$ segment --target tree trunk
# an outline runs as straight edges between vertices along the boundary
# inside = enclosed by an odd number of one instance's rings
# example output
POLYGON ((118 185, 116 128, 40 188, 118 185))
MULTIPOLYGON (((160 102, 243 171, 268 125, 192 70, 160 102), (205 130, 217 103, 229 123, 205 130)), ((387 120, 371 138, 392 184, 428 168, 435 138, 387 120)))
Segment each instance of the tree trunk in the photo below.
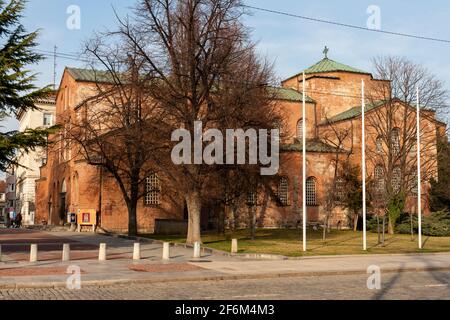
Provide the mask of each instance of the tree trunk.
POLYGON ((358 229, 357 230, 358 226, 359 215, 358 213, 354 213, 353 220, 353 230, 356 232, 358 229))
POLYGON ((388 233, 389 235, 393 235, 394 233, 394 223, 389 215, 388 222, 388 233))
POLYGON ((193 244, 196 242, 201 242, 201 199, 199 191, 194 189, 187 192, 186 196, 186 200, 188 211, 188 233, 186 243, 189 244, 193 244))
POLYGON ((224 204, 223 206, 221 205, 219 210, 218 219, 218 233, 221 234, 225 234, 225 223, 226 211, 226 207, 224 204))
POLYGON ((254 206, 249 206, 249 215, 251 227, 251 240, 255 240, 256 226, 256 211, 254 206))
POLYGON ((327 240, 326 239, 327 228, 328 222, 328 217, 326 217, 324 218, 323 231, 323 241, 327 240))
POLYGON ((376 218, 377 216, 377 229, 378 243, 376 244, 380 244, 381 242, 380 228, 380 224, 379 217, 377 214, 376 218))
POLYGON ((137 200, 131 200, 129 204, 127 205, 128 211, 128 235, 131 236, 136 236, 137 234, 137 200))
POLYGON ((231 208, 232 212, 232 222, 231 227, 233 232, 235 232, 237 228, 237 222, 238 212, 238 208, 237 204, 233 203, 231 208))

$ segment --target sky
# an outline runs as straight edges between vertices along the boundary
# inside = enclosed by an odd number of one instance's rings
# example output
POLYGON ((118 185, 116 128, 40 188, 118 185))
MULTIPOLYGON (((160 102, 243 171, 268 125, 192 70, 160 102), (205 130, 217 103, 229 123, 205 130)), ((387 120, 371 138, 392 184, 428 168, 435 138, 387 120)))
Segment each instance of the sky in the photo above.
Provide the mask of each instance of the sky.
MULTIPOLYGON (((281 79, 297 73, 323 58, 323 51, 325 44, 329 49, 328 58, 365 70, 373 71, 371 60, 375 56, 394 55, 404 56, 427 67, 450 88, 450 43, 441 43, 352 29, 263 12, 253 11, 253 15, 244 17, 244 23, 252 29, 252 39, 257 42, 257 49, 260 54, 274 61, 276 74, 281 79)), ((416 1, 398 0, 394 1, 382 0, 307 0, 243 0, 248 5, 326 20, 366 27, 371 14, 367 12, 369 6, 377 6, 380 11, 380 28, 384 30, 450 40, 449 18, 450 14, 450 2, 441 0, 416 1)), ((114 10, 121 16, 129 15, 136 0, 30 0, 22 21, 28 31, 40 29, 39 50, 52 51, 55 45, 59 53, 80 53, 83 44, 91 38, 94 32, 113 28, 117 25, 114 10), (71 16, 67 9, 74 5, 80 8, 80 29, 67 28, 67 21, 71 16)), ((38 74, 38 86, 53 84, 53 57, 32 67, 38 74)), ((65 67, 83 67, 86 63, 69 59, 57 58, 57 84, 65 67)), ((18 125, 16 120, 10 119, 0 124, 2 130, 16 130, 18 125)))

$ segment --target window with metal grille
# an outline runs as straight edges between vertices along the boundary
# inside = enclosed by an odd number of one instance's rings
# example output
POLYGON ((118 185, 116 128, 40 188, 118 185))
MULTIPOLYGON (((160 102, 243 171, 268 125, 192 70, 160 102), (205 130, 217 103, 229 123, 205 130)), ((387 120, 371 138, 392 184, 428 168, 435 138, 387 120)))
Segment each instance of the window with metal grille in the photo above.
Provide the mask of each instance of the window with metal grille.
POLYGON ((378 137, 376 140, 376 152, 379 154, 383 153, 383 141, 382 137, 378 137))
POLYGON ((380 193, 384 192, 385 188, 384 179, 384 171, 382 166, 378 165, 379 166, 376 166, 374 171, 375 185, 375 191, 378 193, 380 193))
POLYGON ((411 190, 411 194, 413 197, 417 197, 418 195, 418 179, 417 174, 415 171, 411 176, 410 180, 411 190))
POLYGON ((400 131, 398 128, 394 128, 392 131, 391 136, 391 143, 392 151, 393 155, 398 155, 400 151, 400 131))
POLYGON ((256 192, 252 191, 247 193, 247 205, 250 206, 256 206, 257 203, 256 198, 256 192))
POLYGON ((146 182, 146 188, 145 205, 152 206, 156 206, 161 204, 161 185, 160 180, 157 174, 155 173, 147 177, 146 182))
POLYGON ((415 138, 413 138, 411 142, 410 153, 414 156, 416 153, 417 155, 417 139, 415 138))
POLYGON ((400 167, 396 167, 393 169, 392 176, 392 187, 394 192, 399 192, 401 185, 401 169, 400 167))
POLYGON ((275 138, 280 144, 281 140, 282 130, 282 125, 281 121, 275 121, 274 129, 278 130, 278 132, 276 134, 275 138))
POLYGON ((284 206, 288 206, 289 204, 289 196, 288 183, 288 179, 284 177, 283 177, 279 180, 278 191, 278 199, 281 205, 284 206))
POLYGON ((298 140, 301 141, 302 141, 303 137, 303 119, 300 119, 297 124, 297 135, 296 135, 298 140))
POLYGON ((312 177, 309 177, 306 181, 306 205, 309 206, 315 206, 317 205, 316 188, 316 178, 312 177))
POLYGON ((341 178, 338 178, 336 182, 336 199, 339 201, 343 201, 345 196, 345 188, 346 184, 345 179, 341 178))

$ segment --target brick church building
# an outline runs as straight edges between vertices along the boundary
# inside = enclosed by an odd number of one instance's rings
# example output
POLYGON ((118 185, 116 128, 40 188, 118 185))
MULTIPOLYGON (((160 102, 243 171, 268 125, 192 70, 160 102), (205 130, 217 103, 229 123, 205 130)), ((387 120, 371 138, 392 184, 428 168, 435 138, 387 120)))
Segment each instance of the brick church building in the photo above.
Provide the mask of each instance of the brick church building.
MULTIPOLYGON (((287 120, 285 125, 280 160, 280 180, 277 193, 278 200, 256 206, 257 226, 270 228, 299 226, 301 219, 302 197, 301 178, 302 166, 302 117, 306 118, 307 132, 307 177, 306 190, 307 214, 309 222, 321 222, 325 214, 325 197, 330 191, 329 186, 334 177, 334 161, 337 157, 344 157, 354 165, 361 165, 361 84, 363 79, 367 88, 389 87, 388 81, 374 79, 370 73, 334 61, 326 57, 305 70, 307 97, 302 96, 303 77, 301 72, 283 81, 277 91, 277 106, 287 120), (332 134, 339 130, 347 131, 347 135, 338 144, 332 134), (306 114, 302 115, 303 98, 306 104, 306 114)), ((75 212, 79 209, 95 209, 98 214, 99 225, 105 230, 116 232, 126 232, 128 227, 127 208, 120 192, 112 177, 102 169, 89 165, 85 161, 71 157, 71 151, 63 145, 49 146, 47 163, 40 168, 40 177, 36 185, 36 223, 60 224, 67 213, 75 212)), ((175 223, 186 218, 186 209, 183 201, 175 201, 164 194, 164 187, 155 175, 147 179, 148 195, 140 202, 137 210, 138 228, 139 233, 154 233, 155 221, 166 220, 175 223)), ((83 100, 86 92, 95 85, 96 78, 93 71, 73 68, 65 68, 56 102, 56 123, 62 114, 75 111, 83 100)), ((430 132, 423 143, 429 146, 424 157, 436 158, 436 142, 439 134, 445 132, 445 124, 436 120, 432 110, 423 110, 420 124, 430 132)), ((383 147, 375 129, 368 126, 366 133, 367 150, 376 155, 383 147)), ((336 206, 329 220, 331 225, 345 227, 349 224, 347 208, 336 206)), ((373 101, 367 101, 366 115, 370 122, 370 117, 386 107, 381 96, 374 95, 373 101)), ((385 174, 375 161, 367 161, 367 176, 381 181, 385 174)), ((215 208, 205 208, 202 212, 203 228, 209 228, 216 217, 215 208)), ((428 198, 429 184, 423 183, 423 211, 429 212, 428 198)), ((406 211, 414 211, 414 194, 408 196, 406 211)), ((238 227, 246 227, 248 219, 242 213, 240 221, 235 222, 238 227)), ((415 117, 413 107, 398 101, 399 109, 411 109, 411 115, 415 117)), ((430 176, 436 176, 436 162, 427 168, 430 176)), ((398 147, 403 143, 398 135, 394 138, 393 145, 398 147)), ((228 223, 231 218, 226 212, 228 223)), ((346 190, 335 190, 340 193, 346 190)))

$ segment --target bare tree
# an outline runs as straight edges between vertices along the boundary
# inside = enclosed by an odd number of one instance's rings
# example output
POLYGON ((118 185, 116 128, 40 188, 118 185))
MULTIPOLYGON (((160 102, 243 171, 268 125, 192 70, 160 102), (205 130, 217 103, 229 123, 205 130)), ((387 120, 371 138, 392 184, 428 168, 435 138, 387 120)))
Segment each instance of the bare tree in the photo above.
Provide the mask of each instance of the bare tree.
POLYGON ((375 77, 391 82, 380 82, 370 88, 369 92, 367 110, 368 141, 367 158, 373 169, 373 178, 376 186, 370 190, 376 192, 371 196, 378 206, 382 206, 389 215, 389 232, 394 233, 395 221, 404 208, 406 199, 417 194, 417 163, 416 149, 417 145, 416 136, 416 89, 419 88, 422 120, 421 129, 422 173, 423 181, 427 181, 436 176, 436 165, 437 153, 436 149, 437 135, 437 128, 440 124, 435 119, 435 111, 441 111, 447 97, 447 93, 442 82, 435 78, 427 69, 404 58, 396 57, 381 57, 373 60, 376 71, 375 77))
MULTIPOLYGON (((151 98, 161 106, 169 116, 165 122, 170 129, 175 130, 181 127, 191 133, 192 138, 195 134, 195 122, 200 121, 204 128, 216 128, 222 131, 226 128, 261 127, 272 114, 272 104, 267 90, 264 86, 272 81, 272 66, 256 56, 254 52, 254 45, 249 39, 248 30, 241 24, 241 18, 244 13, 240 0, 140 0, 136 7, 133 19, 120 19, 120 33, 135 47, 151 74, 155 75, 158 89, 150 92, 151 98)), ((169 170, 185 198, 189 214, 188 243, 201 241, 200 219, 203 195, 205 191, 205 182, 212 174, 216 174, 215 167, 205 165, 184 163, 177 166, 164 166, 160 170, 169 170)))
POLYGON ((86 94, 82 103, 76 108, 74 113, 69 113, 62 117, 62 148, 73 152, 69 157, 85 160, 88 164, 100 167, 112 175, 118 186, 128 210, 128 235, 137 235, 137 219, 136 215, 138 202, 148 191, 145 187, 147 178, 156 172, 157 164, 155 154, 167 149, 167 142, 162 139, 164 131, 163 121, 168 116, 151 97, 149 91, 154 90, 154 77, 145 67, 142 58, 138 55, 135 47, 125 46, 123 42, 116 44, 110 42, 111 33, 105 33, 97 37, 88 43, 86 47, 86 54, 96 65, 101 67, 103 71, 91 70, 94 75, 93 84, 86 94))
POLYGON ((345 167, 346 162, 347 164, 352 153, 352 144, 347 142, 352 141, 353 126, 352 124, 344 126, 340 125, 336 125, 326 118, 327 126, 322 133, 323 140, 334 148, 330 165, 333 171, 333 174, 330 180, 325 183, 324 204, 325 214, 323 224, 323 240, 325 240, 331 217, 335 208, 343 206, 344 196, 344 190, 346 181, 343 179, 345 167), (351 146, 349 150, 344 149, 349 146, 351 146))

